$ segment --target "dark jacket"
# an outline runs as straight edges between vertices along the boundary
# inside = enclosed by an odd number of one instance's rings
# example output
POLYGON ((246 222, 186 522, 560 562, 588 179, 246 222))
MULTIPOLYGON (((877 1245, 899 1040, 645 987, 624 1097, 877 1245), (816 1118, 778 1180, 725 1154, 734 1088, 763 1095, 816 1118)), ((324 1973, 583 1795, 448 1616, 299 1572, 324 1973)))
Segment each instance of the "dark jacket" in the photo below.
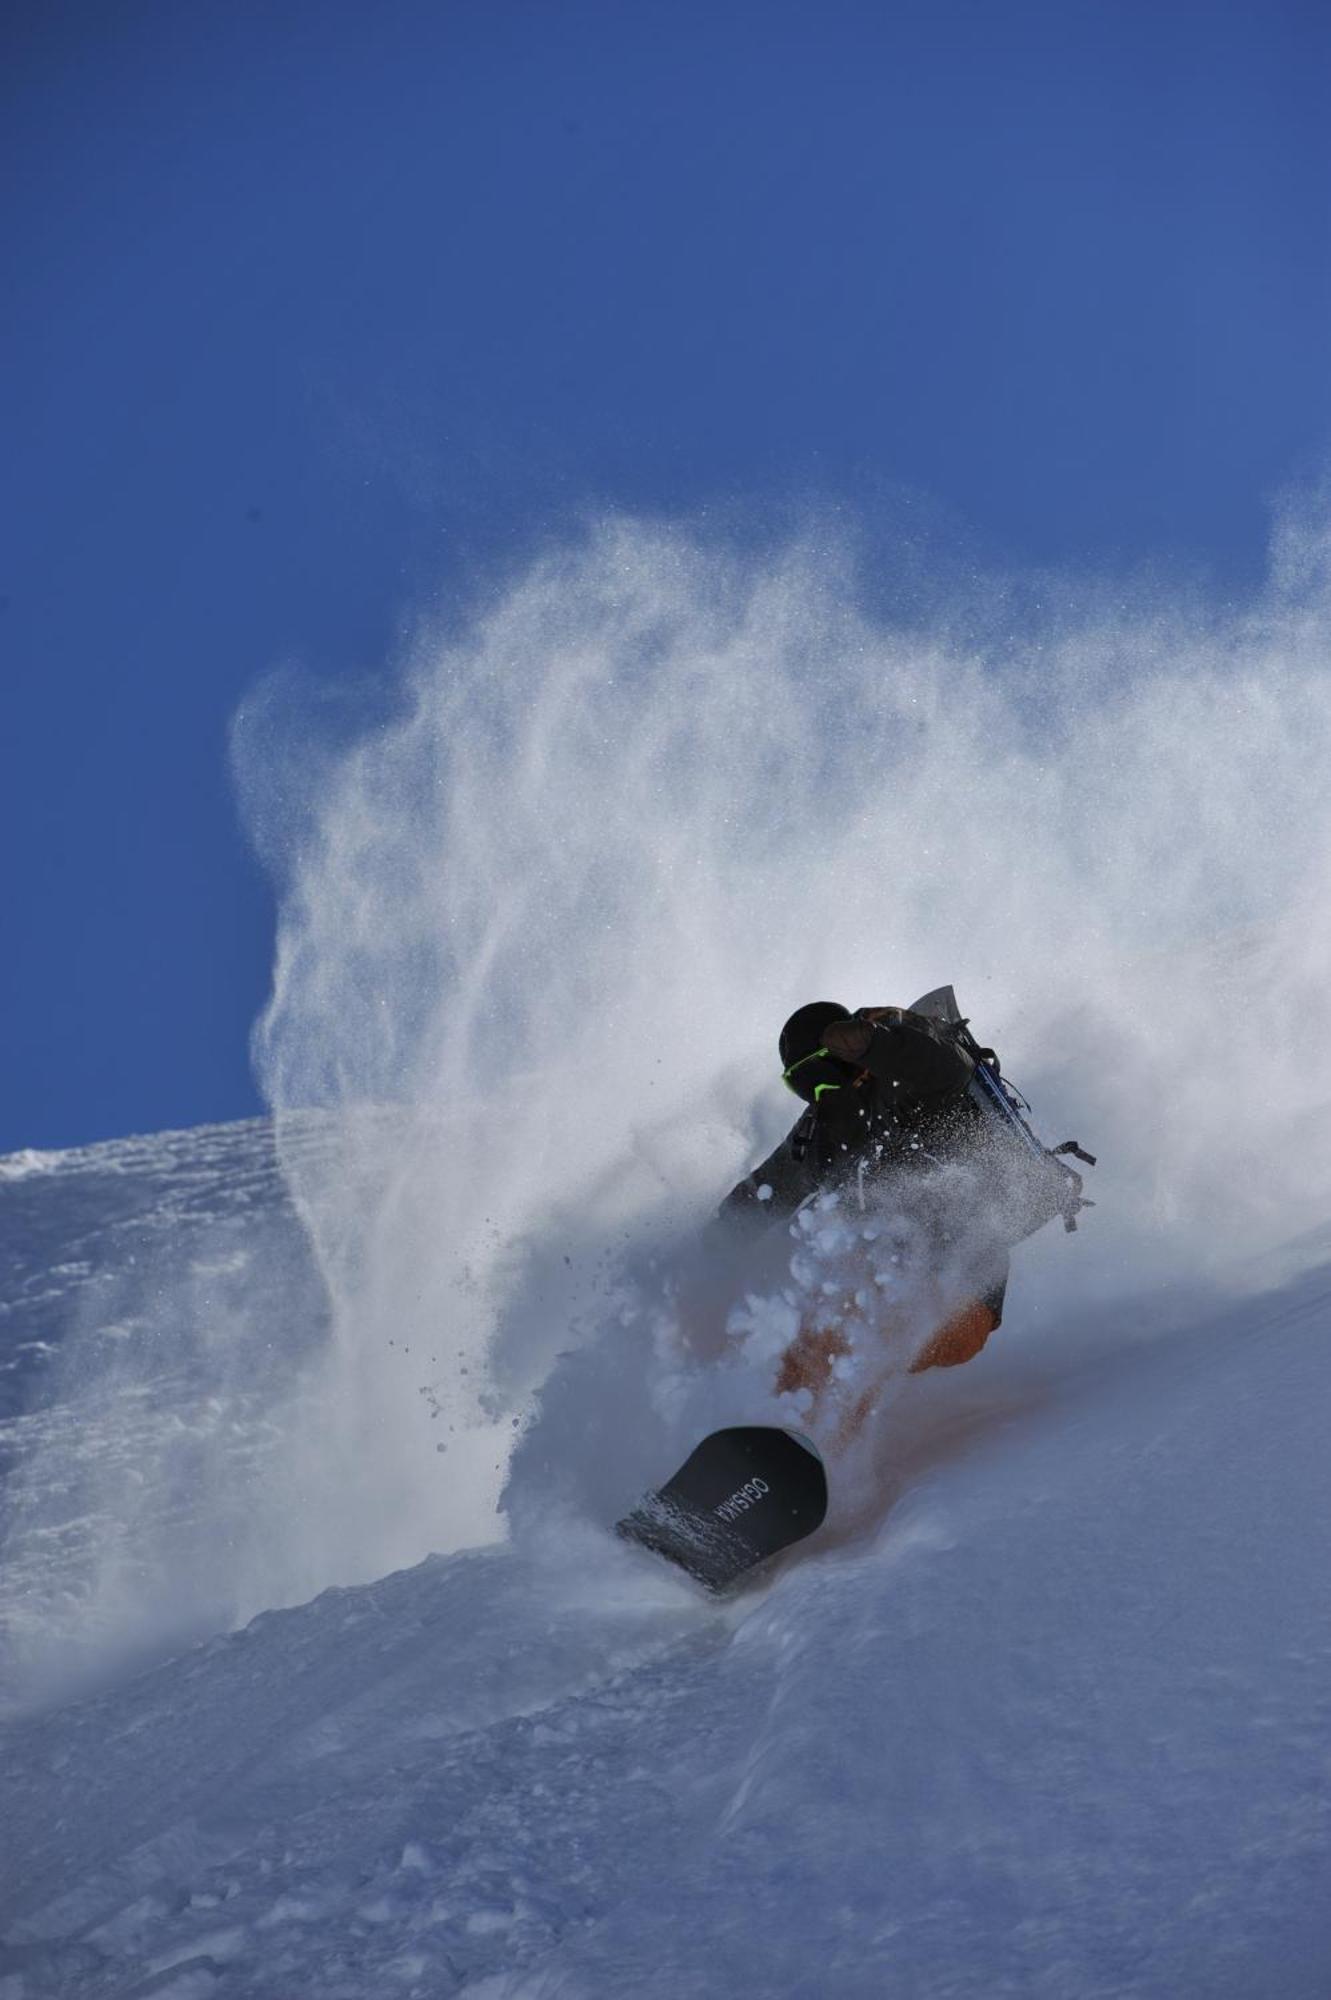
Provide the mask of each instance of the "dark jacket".
MULTIPOLYGON (((720 1206, 719 1217, 724 1223, 765 1225, 792 1215, 810 1195, 848 1183, 862 1188, 965 1156, 968 1144, 978 1137, 981 1114, 968 1092, 974 1060, 933 1021, 904 1009, 870 1009, 827 1028, 828 1054, 792 1073, 813 1101, 775 1151, 735 1187, 720 1206)), ((996 1247, 992 1257, 993 1283, 986 1292, 1000 1311, 1007 1266, 1005 1251, 996 1247)))
POLYGON ((720 1213, 737 1217, 752 1209, 756 1219, 771 1221, 792 1213, 809 1195, 857 1175, 866 1164, 873 1170, 912 1166, 955 1154, 977 1116, 966 1095, 974 1066, 971 1057, 927 1018, 899 1009, 877 1009, 828 1027, 828 1055, 802 1064, 792 1074, 812 1101, 783 1143, 727 1196, 720 1213))

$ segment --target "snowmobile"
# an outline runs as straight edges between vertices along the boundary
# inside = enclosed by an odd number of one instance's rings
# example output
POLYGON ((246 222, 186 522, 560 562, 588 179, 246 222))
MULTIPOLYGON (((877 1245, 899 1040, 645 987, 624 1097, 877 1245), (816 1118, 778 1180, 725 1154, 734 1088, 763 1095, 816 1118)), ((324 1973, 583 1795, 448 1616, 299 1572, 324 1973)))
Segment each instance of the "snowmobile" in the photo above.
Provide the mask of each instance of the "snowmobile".
MULTIPOLYGON (((722 1428, 703 1439, 676 1473, 616 1524, 619 1536, 668 1560, 714 1593, 728 1592, 821 1526, 828 1508, 827 1468, 818 1445, 804 1432, 765 1423, 722 1428)), ((907 1012, 922 1017, 969 1058, 970 1076, 964 1093, 970 1130, 969 1153, 983 1155, 986 1226, 1013 1246, 1058 1216, 1070 1232, 1087 1201, 1083 1179, 1069 1159, 1093 1166, 1096 1159, 1073 1140, 1048 1148, 1032 1128, 1029 1103, 1003 1074, 996 1052, 976 1041, 949 985, 922 996, 907 1012)), ((862 1397, 852 1421, 858 1423, 871 1403, 871 1393, 862 1397)), ((819 1198, 811 1193, 800 1208, 819 1198)))

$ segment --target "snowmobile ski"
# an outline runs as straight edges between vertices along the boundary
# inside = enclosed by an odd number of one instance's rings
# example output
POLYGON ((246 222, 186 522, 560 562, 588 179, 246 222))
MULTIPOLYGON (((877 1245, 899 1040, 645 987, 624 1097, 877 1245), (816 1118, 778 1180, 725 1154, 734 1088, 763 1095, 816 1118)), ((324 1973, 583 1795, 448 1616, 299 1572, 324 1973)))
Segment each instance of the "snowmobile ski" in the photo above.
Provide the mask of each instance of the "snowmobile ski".
POLYGON ((617 1525, 617 1534, 671 1561, 712 1591, 725 1591, 755 1567, 813 1533, 825 1519, 828 1495, 822 1460, 811 1445, 777 1426, 738 1426, 716 1431, 703 1440, 669 1481, 650 1494, 617 1525))

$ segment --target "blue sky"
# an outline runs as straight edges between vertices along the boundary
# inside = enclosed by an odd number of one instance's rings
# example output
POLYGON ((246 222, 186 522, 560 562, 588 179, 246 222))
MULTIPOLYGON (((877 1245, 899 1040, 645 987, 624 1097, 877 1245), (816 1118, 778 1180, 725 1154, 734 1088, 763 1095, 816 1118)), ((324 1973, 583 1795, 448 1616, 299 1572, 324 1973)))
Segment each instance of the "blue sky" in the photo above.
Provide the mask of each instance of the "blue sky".
POLYGON ((240 831, 226 772, 227 720, 255 678, 283 660, 342 677, 381 669, 417 608, 464 600, 488 574, 593 509, 736 510, 750 532, 815 498, 888 535, 905 497, 994 563, 1108 571, 1177 566, 1238 595, 1259 580, 1272 500, 1287 482, 1321 474, 1331 422, 1331 12, 1317 5, 931 1, 909 4, 621 5, 73 6, 10 7, 0 38, 0 184, 4 189, 2 652, 4 889, 0 1148, 55 1145, 253 1112, 246 1039, 269 977, 272 901, 240 831))

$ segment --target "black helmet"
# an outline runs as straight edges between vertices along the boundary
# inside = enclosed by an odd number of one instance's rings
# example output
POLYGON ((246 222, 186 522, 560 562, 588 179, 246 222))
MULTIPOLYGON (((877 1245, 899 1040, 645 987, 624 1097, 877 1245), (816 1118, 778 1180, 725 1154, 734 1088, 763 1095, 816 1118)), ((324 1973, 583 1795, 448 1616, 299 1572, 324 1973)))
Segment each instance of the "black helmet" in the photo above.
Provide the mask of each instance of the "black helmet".
POLYGON ((832 1021, 850 1019, 850 1011, 838 1003, 817 1002, 807 1004, 792 1014, 781 1031, 779 1049, 785 1080, 794 1091, 808 1102, 814 1101, 817 1085, 831 1081, 833 1077, 843 1081, 847 1073, 842 1065, 831 1068, 831 1059, 816 1063, 809 1059, 822 1049, 825 1030, 832 1021))
POLYGON ((787 1069, 822 1046, 824 1031, 831 1021, 851 1018, 849 1010, 838 1003, 816 1002, 804 1005, 789 1017, 780 1034, 779 1049, 783 1069, 787 1069))

